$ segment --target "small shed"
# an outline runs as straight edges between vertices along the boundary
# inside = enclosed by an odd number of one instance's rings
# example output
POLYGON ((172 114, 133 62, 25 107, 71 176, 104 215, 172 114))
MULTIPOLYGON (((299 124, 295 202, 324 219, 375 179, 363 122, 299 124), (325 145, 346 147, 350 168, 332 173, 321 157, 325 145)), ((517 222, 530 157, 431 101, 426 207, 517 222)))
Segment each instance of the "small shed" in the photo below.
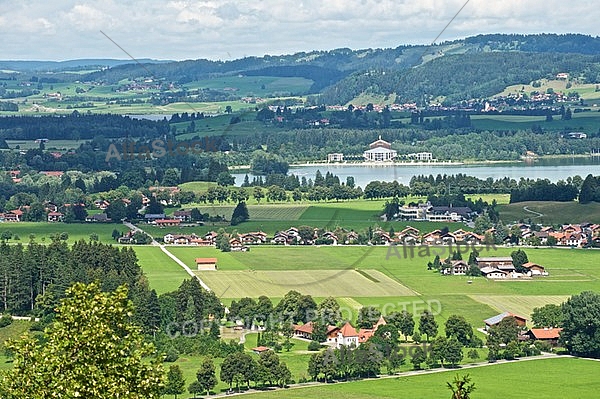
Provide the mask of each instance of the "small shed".
POLYGON ((196 258, 195 261, 197 266, 197 270, 200 271, 208 271, 217 270, 217 258, 196 258))

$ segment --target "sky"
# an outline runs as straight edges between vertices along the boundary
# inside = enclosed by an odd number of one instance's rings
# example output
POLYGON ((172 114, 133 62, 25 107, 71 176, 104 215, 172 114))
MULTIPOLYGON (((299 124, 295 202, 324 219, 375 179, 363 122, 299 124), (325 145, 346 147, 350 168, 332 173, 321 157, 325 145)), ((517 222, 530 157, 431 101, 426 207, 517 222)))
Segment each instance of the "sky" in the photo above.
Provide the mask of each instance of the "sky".
POLYGON ((396 47, 405 44, 430 44, 467 1, 465 6, 439 38, 437 42, 488 33, 581 33, 597 36, 600 10, 596 1, 571 0, 396 0, 239 0, 235 1, 163 0, 0 0, 0 60, 62 60, 84 58, 112 58, 125 59, 130 58, 117 44, 133 57, 176 60, 205 58, 216 60, 227 60, 250 56, 289 54, 302 51, 323 50, 345 47, 355 49, 396 47))

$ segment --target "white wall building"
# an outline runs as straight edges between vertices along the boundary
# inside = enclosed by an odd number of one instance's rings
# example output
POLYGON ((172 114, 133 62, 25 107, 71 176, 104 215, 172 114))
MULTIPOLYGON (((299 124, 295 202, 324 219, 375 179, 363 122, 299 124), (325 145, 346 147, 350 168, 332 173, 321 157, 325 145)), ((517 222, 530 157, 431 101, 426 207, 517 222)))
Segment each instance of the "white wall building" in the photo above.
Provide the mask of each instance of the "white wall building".
POLYGON ((391 145, 389 142, 382 140, 380 135, 378 140, 370 144, 370 149, 364 152, 363 154, 365 161, 372 162, 386 162, 393 161, 397 155, 397 151, 391 149, 391 145))

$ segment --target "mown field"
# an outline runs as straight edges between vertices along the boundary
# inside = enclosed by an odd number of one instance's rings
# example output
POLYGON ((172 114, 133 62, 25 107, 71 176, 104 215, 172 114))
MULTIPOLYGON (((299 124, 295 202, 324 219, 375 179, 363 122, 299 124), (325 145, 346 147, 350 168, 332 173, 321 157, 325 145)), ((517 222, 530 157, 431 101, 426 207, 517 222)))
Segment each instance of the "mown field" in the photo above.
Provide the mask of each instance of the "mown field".
POLYGON ((549 224, 563 224, 589 222, 590 223, 600 223, 600 203, 595 203, 581 204, 577 202, 530 201, 511 204, 506 204, 499 206, 500 218, 507 223, 522 220, 531 220, 536 223, 549 224), (540 212, 543 216, 535 214, 540 212), (534 212, 528 212, 525 207, 529 210, 534 212))
MULTIPOLYGON (((219 270, 211 272, 196 272, 226 303, 245 296, 256 297, 263 294, 272 297, 276 303, 289 289, 312 295, 318 302, 331 294, 336 297, 349 319, 355 319, 361 306, 375 306, 385 314, 406 309, 417 315, 429 307, 437 316, 441 331, 445 320, 452 314, 463 314, 473 326, 482 326, 482 320, 506 310, 529 317, 533 308, 549 303, 560 304, 569 296, 585 290, 600 291, 600 270, 597 266, 600 253, 595 250, 571 249, 525 248, 530 261, 544 265, 549 273, 548 277, 510 281, 493 281, 481 277, 443 276, 427 269, 426 265, 438 252, 443 258, 448 248, 429 249, 416 247, 413 259, 408 249, 405 257, 403 248, 354 246, 345 247, 253 246, 249 252, 221 252, 213 248, 183 247, 169 247, 169 250, 194 270, 196 257, 217 257, 219 270)), ((480 249, 481 256, 508 256, 515 248, 480 249)), ((167 274, 161 276, 159 264, 148 270, 163 279, 170 278, 174 287, 181 278, 167 274)), ((148 275, 152 285, 153 276, 148 275)), ((159 248, 148 248, 150 252, 159 248)))
POLYGON ((397 398, 428 399, 450 397, 451 393, 445 383, 452 381, 455 376, 469 374, 476 387, 473 398, 493 398, 516 399, 525 397, 589 399, 596 398, 600 383, 597 375, 600 370, 600 363, 591 360, 571 358, 550 358, 546 359, 510 362, 465 370, 445 370, 429 374, 344 383, 329 384, 303 388, 251 394, 250 398, 277 398, 294 399, 344 397, 350 397, 354 399, 397 398))

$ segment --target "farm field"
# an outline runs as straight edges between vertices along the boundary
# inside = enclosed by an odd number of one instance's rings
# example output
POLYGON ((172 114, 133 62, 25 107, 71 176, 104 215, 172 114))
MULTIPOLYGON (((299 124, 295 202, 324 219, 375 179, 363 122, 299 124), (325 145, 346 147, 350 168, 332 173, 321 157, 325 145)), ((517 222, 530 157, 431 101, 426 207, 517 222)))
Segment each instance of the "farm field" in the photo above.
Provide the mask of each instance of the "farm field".
POLYGON ((341 397, 350 397, 358 399, 391 398, 403 398, 424 399, 450 397, 450 392, 446 386, 446 382, 451 381, 456 374, 462 375, 469 374, 476 386, 476 390, 473 394, 473 398, 495 398, 514 399, 533 396, 544 398, 559 396, 566 399, 588 399, 596 398, 600 383, 597 377, 600 366, 596 361, 566 357, 535 360, 524 360, 461 370, 446 370, 420 375, 324 385, 303 388, 251 394, 250 398, 276 398, 295 399, 341 397), (533 370, 545 378, 531 378, 523 385, 523 377, 533 370))
POLYGON ((505 222, 507 222, 530 219, 536 223, 551 224, 580 223, 584 222, 595 223, 600 223, 600 203, 595 203, 581 204, 577 202, 554 202, 550 201, 544 202, 534 201, 530 201, 503 205, 499 206, 500 217, 505 222), (539 216, 534 213, 525 211, 524 206, 531 211, 543 214, 543 216, 539 216))
MULTIPOLYGON (((355 319, 358 309, 363 306, 375 306, 385 314, 405 309, 420 314, 427 305, 439 315, 440 330, 447 317, 453 314, 462 314, 475 326, 481 326, 482 320, 506 310, 529 318, 533 308, 549 303, 561 303, 569 296, 588 290, 600 291, 600 270, 597 266, 600 253, 595 250, 535 248, 524 248, 530 261, 544 265, 549 273, 548 277, 510 281, 493 281, 482 277, 446 276, 427 270, 426 265, 435 255, 434 250, 442 255, 448 248, 433 248, 429 257, 422 257, 404 258, 403 247, 368 247, 364 246, 332 247, 305 247, 255 246, 248 252, 234 252, 224 253, 209 247, 180 247, 172 246, 168 249, 194 270, 196 257, 217 257, 219 270, 214 272, 198 272, 199 276, 227 303, 245 296, 256 297, 263 294, 272 297, 275 302, 291 289, 312 295, 317 302, 330 295, 336 297, 351 319, 355 319)), ((480 248, 482 256, 507 256, 516 249, 500 247, 496 250, 480 248)), ((160 269, 169 266, 156 264, 155 276, 161 276, 160 269)), ((182 271, 181 278, 173 277, 173 287, 186 276, 182 271)), ((140 260, 145 270, 145 259, 140 260)), ((149 274, 151 284, 154 277, 149 274)), ((160 249, 147 247, 156 251, 160 249)))
MULTIPOLYGON (((191 227, 160 228, 153 226, 141 225, 143 229, 150 234, 157 237, 163 236, 167 233, 189 234, 193 233, 204 234, 209 231, 224 228, 228 231, 235 230, 240 233, 261 230, 272 236, 278 231, 287 229, 293 226, 307 225, 318 228, 331 229, 339 227, 360 232, 369 228, 378 226, 387 231, 392 228, 396 231, 400 231, 409 225, 424 231, 430 231, 447 227, 452 231, 459 229, 472 230, 463 223, 450 222, 395 221, 391 222, 383 222, 379 216, 383 209, 385 201, 379 200, 359 200, 347 202, 311 203, 312 202, 266 204, 256 205, 249 201, 248 208, 250 220, 236 226, 231 226, 227 223, 206 222, 204 226, 191 227)), ((224 205, 190 204, 186 208, 198 207, 201 212, 230 218, 235 206, 230 204, 224 205)))
POLYGON ((569 295, 550 295, 546 296, 526 295, 516 295, 512 296, 492 295, 488 296, 482 295, 472 295, 471 298, 476 301, 482 303, 487 304, 492 308, 500 312, 510 312, 527 317, 532 314, 534 308, 542 307, 548 304, 554 304, 559 305, 568 299, 569 295))
POLYGON ((402 296, 415 295, 412 291, 379 271, 371 270, 361 270, 361 274, 354 270, 292 270, 280 271, 250 270, 248 271, 233 271, 195 272, 201 279, 219 295, 228 296, 230 291, 237 297, 257 297, 263 295, 274 297, 282 297, 291 290, 295 290, 311 296, 321 296, 330 295, 335 297, 347 295, 351 297, 388 296, 402 296))

